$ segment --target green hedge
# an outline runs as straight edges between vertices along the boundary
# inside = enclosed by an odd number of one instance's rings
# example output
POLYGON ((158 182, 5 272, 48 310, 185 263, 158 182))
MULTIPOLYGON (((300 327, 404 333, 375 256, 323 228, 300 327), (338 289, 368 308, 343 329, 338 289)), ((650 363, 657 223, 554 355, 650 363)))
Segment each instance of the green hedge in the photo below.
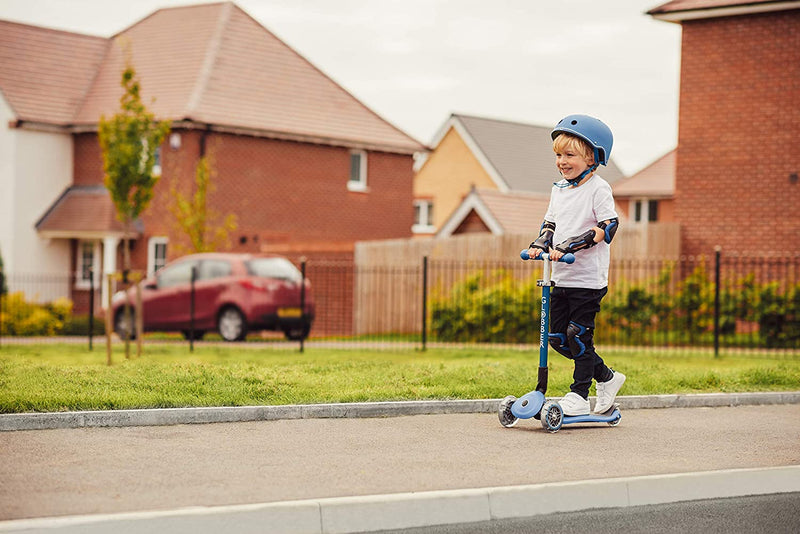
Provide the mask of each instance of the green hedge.
MULTIPOLYGON (((668 264, 653 278, 630 284, 623 281, 612 285, 596 321, 598 342, 628 345, 639 345, 660 340, 673 344, 705 345, 713 342, 715 286, 704 263, 699 264, 690 274, 675 282, 675 264, 668 264)), ((440 291, 431 298, 431 332, 439 341, 527 343, 537 342, 541 291, 533 279, 525 281, 516 280, 502 269, 491 273, 476 272, 446 291, 440 291)), ((724 336, 735 336, 738 324, 758 338, 758 347, 793 347, 800 344, 800 284, 783 286, 779 282, 757 283, 751 273, 738 279, 723 281, 720 288, 720 333, 724 336)))

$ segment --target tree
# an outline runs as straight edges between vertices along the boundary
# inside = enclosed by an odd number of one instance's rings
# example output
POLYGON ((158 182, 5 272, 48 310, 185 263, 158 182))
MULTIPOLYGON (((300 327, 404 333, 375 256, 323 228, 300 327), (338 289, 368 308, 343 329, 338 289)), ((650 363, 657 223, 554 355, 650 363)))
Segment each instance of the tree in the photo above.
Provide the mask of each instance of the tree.
POLYGON ((169 210, 177 218, 178 227, 189 237, 191 252, 210 252, 229 244, 228 233, 234 231, 237 227, 236 217, 233 213, 228 215, 221 221, 218 213, 208 207, 208 197, 214 190, 212 179, 212 170, 207 156, 202 156, 198 163, 195 175, 195 193, 189 200, 173 187, 172 194, 174 201, 169 210))
POLYGON ((101 115, 98 134, 104 162, 104 183, 110 194, 116 210, 118 219, 122 222, 125 230, 123 254, 124 272, 130 271, 130 234, 132 224, 146 208, 153 196, 153 189, 159 178, 153 174, 156 151, 170 130, 168 121, 156 122, 153 114, 149 112, 141 100, 140 85, 133 66, 128 62, 123 72, 121 85, 125 90, 120 100, 121 110, 109 119, 101 115))

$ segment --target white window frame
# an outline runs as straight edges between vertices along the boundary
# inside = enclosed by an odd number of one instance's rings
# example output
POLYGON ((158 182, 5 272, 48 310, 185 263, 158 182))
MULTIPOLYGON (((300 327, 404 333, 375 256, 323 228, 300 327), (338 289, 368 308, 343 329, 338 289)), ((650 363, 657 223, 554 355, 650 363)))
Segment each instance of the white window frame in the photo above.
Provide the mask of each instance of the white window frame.
POLYGON ((350 150, 349 168, 349 172, 347 186, 349 191, 358 191, 360 192, 367 191, 367 178, 368 174, 367 169, 368 164, 367 159, 367 152, 362 150, 350 150), (359 156, 359 175, 358 180, 353 180, 352 175, 352 164, 353 156, 359 156))
POLYGON ((415 209, 415 217, 416 219, 417 208, 419 208, 420 220, 412 225, 412 233, 435 233, 435 227, 432 220, 433 207, 433 200, 429 199, 419 199, 412 201, 415 209))
POLYGON ((100 269, 100 252, 99 241, 93 240, 78 240, 76 259, 76 272, 75 289, 84 290, 89 290, 93 284, 95 288, 99 288, 99 281, 101 276, 100 269), (85 266, 83 253, 85 244, 92 248, 91 260, 92 264, 93 280, 84 279, 83 276, 85 266))
POLYGON ((169 241, 167 237, 160 236, 149 237, 148 244, 147 277, 155 275, 156 271, 166 265, 168 256, 168 245, 169 241), (165 249, 164 259, 156 258, 156 250, 159 245, 163 245, 165 249))

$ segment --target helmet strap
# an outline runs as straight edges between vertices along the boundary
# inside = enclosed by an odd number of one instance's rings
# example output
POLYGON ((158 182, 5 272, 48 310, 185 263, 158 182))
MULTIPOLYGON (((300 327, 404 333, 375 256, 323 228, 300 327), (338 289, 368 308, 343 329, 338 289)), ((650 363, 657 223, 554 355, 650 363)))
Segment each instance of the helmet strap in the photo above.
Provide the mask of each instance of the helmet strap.
POLYGON ((599 165, 596 162, 578 176, 572 180, 568 180, 566 184, 562 184, 559 182, 555 182, 554 185, 560 188, 566 188, 572 186, 577 187, 580 182, 588 175, 593 172, 597 169, 599 165))

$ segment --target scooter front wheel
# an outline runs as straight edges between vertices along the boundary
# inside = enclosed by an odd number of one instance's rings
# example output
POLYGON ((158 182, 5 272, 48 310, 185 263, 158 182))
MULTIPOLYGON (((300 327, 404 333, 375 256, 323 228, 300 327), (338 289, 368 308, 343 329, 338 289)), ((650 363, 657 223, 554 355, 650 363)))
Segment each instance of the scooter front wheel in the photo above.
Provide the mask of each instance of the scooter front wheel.
POLYGON ((500 402, 498 410, 498 415, 501 425, 507 428, 513 427, 518 422, 518 418, 513 415, 510 408, 517 399, 516 397, 511 395, 506 397, 500 402))
POLYGON ((547 401, 543 406, 541 412, 541 422, 543 427, 551 433, 557 432, 561 427, 563 423, 563 411, 561 405, 554 401, 547 401))

